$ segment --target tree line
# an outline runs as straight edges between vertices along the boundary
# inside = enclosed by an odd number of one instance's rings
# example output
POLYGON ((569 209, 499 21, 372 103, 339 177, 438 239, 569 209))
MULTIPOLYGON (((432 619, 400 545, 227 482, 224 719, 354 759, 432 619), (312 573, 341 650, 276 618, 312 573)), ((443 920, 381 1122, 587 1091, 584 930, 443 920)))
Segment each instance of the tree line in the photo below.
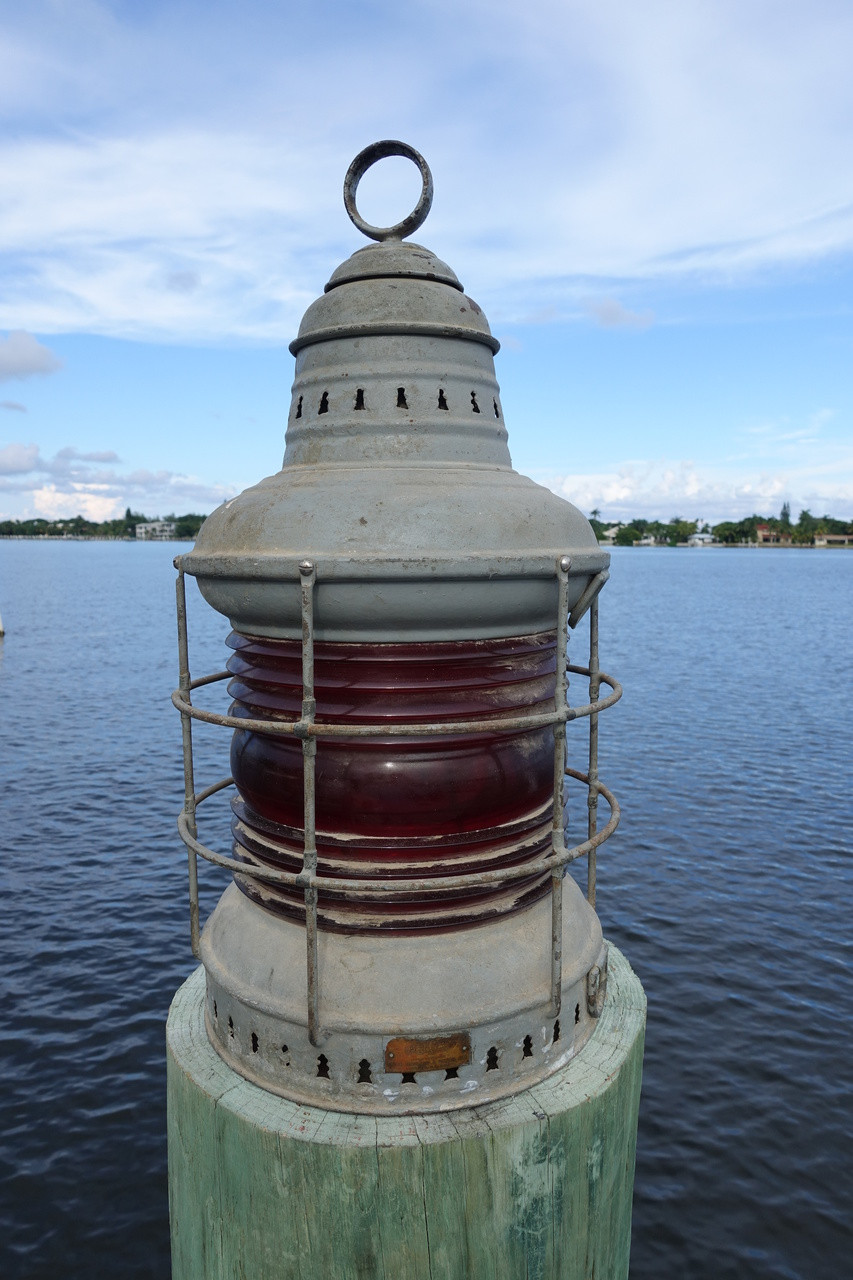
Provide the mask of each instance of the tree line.
MULTIPOLYGON (((115 539, 135 539, 137 524, 149 523, 162 517, 149 517, 139 512, 134 512, 128 507, 123 518, 99 522, 91 521, 80 515, 68 519, 50 520, 40 518, 0 521, 0 536, 15 537, 61 537, 115 539)), ((182 515, 170 514, 161 518, 175 523, 175 538, 180 539, 194 539, 206 516, 195 512, 182 515)))
MULTIPOLYGON (((807 509, 802 509, 795 524, 792 520, 788 502, 782 506, 779 516, 766 516, 754 514, 739 521, 726 521, 711 525, 675 517, 666 522, 634 518, 626 524, 619 522, 619 528, 614 538, 616 545, 630 546, 650 534, 659 544, 674 546, 685 542, 692 533, 710 533, 720 543, 733 545, 758 541, 757 527, 765 524, 772 533, 789 535, 793 544, 812 545, 816 535, 825 533, 853 535, 853 523, 827 515, 815 516, 807 509)), ((594 509, 590 516, 590 522, 597 537, 601 539, 605 531, 613 527, 613 522, 602 521, 600 510, 594 509)))
MULTIPOLYGON (((801 510, 796 524, 792 522, 789 504, 785 502, 778 517, 754 514, 739 521, 725 521, 712 526, 674 516, 667 522, 635 518, 626 523, 621 522, 614 538, 616 545, 629 546, 649 535, 662 545, 674 546, 687 541, 690 535, 697 532, 711 533, 717 541, 726 544, 758 542, 757 528, 761 523, 774 532, 790 534, 793 544, 812 545, 816 534, 853 534, 853 523, 825 515, 816 518, 807 509, 801 510)), ((134 512, 128 507, 123 518, 100 522, 91 521, 81 516, 58 520, 40 518, 0 521, 0 537, 63 537, 113 539, 135 539, 137 524, 162 519, 134 512)), ((206 516, 195 512, 178 516, 170 514, 161 518, 175 523, 175 538, 194 539, 206 516)), ((590 522, 599 540, 614 523, 603 520, 597 508, 590 513, 590 522)))

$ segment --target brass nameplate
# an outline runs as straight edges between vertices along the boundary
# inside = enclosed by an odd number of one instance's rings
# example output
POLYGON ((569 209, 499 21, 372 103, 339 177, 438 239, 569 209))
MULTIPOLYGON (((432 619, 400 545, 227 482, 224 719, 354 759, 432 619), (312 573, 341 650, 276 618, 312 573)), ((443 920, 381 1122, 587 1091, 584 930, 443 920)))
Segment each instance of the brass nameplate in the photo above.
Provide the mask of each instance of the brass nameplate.
POLYGON ((385 1073, 409 1073, 454 1069, 471 1062, 470 1033, 457 1033, 452 1035, 427 1039, 395 1038, 388 1042, 385 1049, 385 1073))

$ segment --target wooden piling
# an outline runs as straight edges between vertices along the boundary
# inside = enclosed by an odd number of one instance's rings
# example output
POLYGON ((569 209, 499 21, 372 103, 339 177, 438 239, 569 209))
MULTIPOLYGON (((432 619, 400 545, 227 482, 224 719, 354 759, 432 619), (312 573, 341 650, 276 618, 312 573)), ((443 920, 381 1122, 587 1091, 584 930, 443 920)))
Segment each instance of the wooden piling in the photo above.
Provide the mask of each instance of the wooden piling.
POLYGON ((626 959, 611 944, 607 1000, 593 1036, 570 1063, 546 1081, 512 1097, 478 1107, 420 1116, 378 1117, 338 1113, 292 1103, 247 1082, 223 1062, 210 1045, 203 1024, 204 971, 200 967, 178 991, 167 1022, 169 1171, 173 1280, 475 1280, 625 1280, 628 1273, 633 1176, 645 1022, 645 996, 626 959))

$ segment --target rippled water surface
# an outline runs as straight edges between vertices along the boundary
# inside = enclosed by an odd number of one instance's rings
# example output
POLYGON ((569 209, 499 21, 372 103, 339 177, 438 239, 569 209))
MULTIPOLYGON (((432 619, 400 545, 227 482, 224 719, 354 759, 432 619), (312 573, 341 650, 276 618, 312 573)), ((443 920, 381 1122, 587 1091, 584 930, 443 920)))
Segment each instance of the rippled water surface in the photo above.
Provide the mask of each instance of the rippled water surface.
MULTIPOLYGON (((834 1280, 853 1273, 853 1121, 853 1035, 851 822, 853 554, 837 551, 617 550, 602 604, 602 665, 625 685, 625 699, 601 720, 602 776, 623 802, 623 827, 600 857, 599 911, 607 934, 625 951, 647 988, 649 1013, 636 1180, 632 1272, 633 1280, 747 1277, 834 1280)), ((176 680, 172 557, 179 545, 0 542, 0 609, 8 632, 0 647, 3 861, 0 1272, 4 1277, 169 1276, 165 1130, 164 1022, 171 995, 190 970, 183 854, 173 823, 182 797, 179 721, 167 698, 176 680)), ((191 621, 197 675, 223 667, 225 624, 192 590, 191 621)), ((201 733, 202 781, 228 772, 224 730, 201 733)), ((205 830, 227 829, 226 811, 211 808, 205 830)), ((207 868, 205 895, 211 906, 223 883, 207 868)), ((573 643, 573 661, 583 660, 583 636, 573 643)))

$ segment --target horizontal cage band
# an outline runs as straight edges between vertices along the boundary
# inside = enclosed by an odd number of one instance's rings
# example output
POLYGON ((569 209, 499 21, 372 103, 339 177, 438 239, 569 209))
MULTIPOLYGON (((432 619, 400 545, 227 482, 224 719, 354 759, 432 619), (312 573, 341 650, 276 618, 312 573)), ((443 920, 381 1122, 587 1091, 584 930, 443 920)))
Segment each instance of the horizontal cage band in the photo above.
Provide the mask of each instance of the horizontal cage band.
MULTIPOLYGON (((564 840, 560 841, 553 854, 522 865, 463 875, 410 878, 362 880, 323 876, 304 870, 298 873, 259 867, 217 853, 200 842, 190 831, 186 813, 182 810, 178 818, 178 829, 184 844, 207 861, 253 879, 302 889, 313 888, 345 892, 356 899, 382 893, 414 892, 432 889, 452 890, 503 884, 530 876, 551 872, 583 857, 599 847, 615 832, 621 817, 620 806, 610 791, 600 780, 591 785, 588 775, 566 767, 565 775, 584 784, 590 792, 602 795, 610 806, 611 816, 605 827, 580 844, 567 849, 564 840)), ((234 782, 229 776, 195 795, 195 807, 234 782)))
MULTIPOLYGON (((475 734, 499 730, 519 730, 550 726, 594 715, 609 708, 621 699, 623 690, 618 681, 603 672, 596 672, 596 678, 614 691, 606 697, 581 706, 558 709, 518 716, 496 716, 463 721, 446 720, 428 723, 352 725, 340 722, 320 723, 313 720, 298 719, 289 721, 243 718, 206 710, 193 705, 179 688, 171 694, 172 703, 180 712, 200 721, 230 728, 271 735, 322 738, 423 737, 442 736, 450 732, 454 734, 475 734)), ((232 673, 225 671, 190 681, 190 690, 230 678, 232 673)), ((589 668, 567 665, 567 671, 591 678, 589 668)))

